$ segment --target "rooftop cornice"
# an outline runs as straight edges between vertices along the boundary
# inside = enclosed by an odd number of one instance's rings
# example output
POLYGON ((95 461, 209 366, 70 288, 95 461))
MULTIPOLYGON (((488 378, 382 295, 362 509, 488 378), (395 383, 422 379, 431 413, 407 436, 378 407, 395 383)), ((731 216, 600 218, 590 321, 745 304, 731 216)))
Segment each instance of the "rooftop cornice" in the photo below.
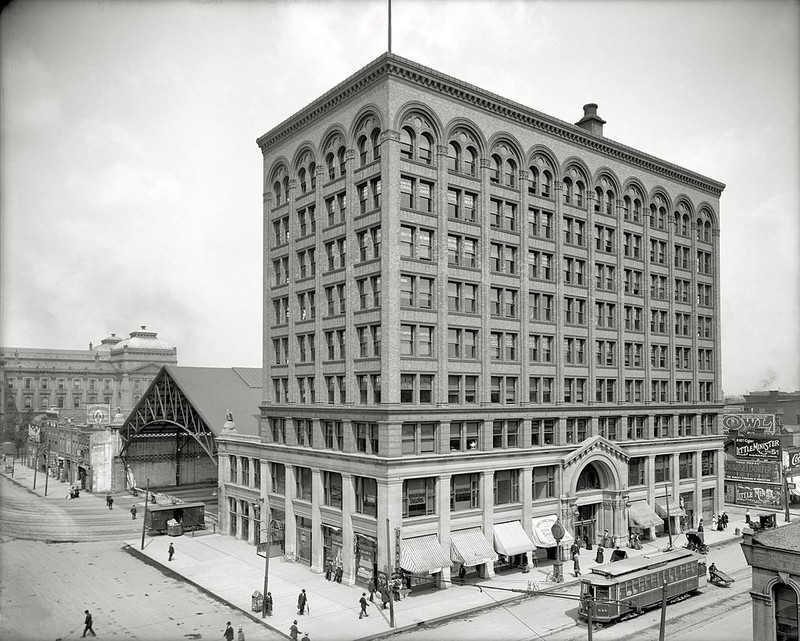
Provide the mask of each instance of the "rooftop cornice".
POLYGON ((385 53, 259 138, 257 142, 263 153, 383 77, 390 76, 441 94, 492 114, 523 125, 628 164, 700 190, 718 198, 724 189, 725 184, 604 137, 593 135, 581 128, 460 80, 393 54, 385 53))

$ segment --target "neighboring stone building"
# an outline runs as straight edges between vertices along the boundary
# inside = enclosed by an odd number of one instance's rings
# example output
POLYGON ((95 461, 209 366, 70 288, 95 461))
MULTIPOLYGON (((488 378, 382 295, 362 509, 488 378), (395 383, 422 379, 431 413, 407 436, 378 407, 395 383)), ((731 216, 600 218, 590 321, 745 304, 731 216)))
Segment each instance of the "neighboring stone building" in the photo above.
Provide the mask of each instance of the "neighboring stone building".
POLYGON ((751 530, 745 529, 742 546, 746 560, 752 568, 752 585, 753 639, 768 641, 797 641, 799 637, 800 605, 800 522, 753 534, 751 530))
POLYGON ((260 443, 220 437, 220 478, 231 496, 247 479, 229 468, 261 460, 262 498, 270 511, 249 527, 249 541, 270 522, 285 549, 319 572, 330 562, 342 562, 345 582, 365 581, 390 565, 402 567, 410 585, 444 585, 461 562, 488 578, 499 568, 524 568, 532 553, 554 555, 549 526, 557 516, 575 536, 598 542, 604 531, 624 545, 631 525, 650 535, 663 525, 668 501, 671 515, 708 516, 722 509, 723 441, 717 419, 721 409, 719 232, 721 183, 605 138, 595 105, 586 105, 578 124, 569 124, 392 54, 385 54, 259 138, 264 170, 264 382, 260 443))
POLYGON ((124 339, 112 334, 97 345, 90 343, 87 350, 0 347, 2 363, 4 397, 3 412, 37 412, 56 408, 62 418, 71 417, 77 424, 87 421, 86 405, 107 404, 113 413, 118 407, 127 414, 163 364, 177 364, 177 348, 158 337, 157 333, 143 326, 124 339))
POLYGON ((774 390, 760 391, 750 392, 744 396, 743 409, 750 412, 772 414, 776 415, 779 426, 795 426, 800 425, 800 391, 786 392, 774 390))

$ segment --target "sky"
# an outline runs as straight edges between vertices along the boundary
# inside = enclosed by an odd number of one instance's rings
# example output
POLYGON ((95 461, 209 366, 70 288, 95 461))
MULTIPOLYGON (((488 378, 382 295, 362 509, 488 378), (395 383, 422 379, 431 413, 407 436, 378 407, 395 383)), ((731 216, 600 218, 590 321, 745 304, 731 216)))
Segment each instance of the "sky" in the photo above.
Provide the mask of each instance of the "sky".
MULTIPOLYGON (((0 17, 0 99, 2 206, 0 221, 0 346, 84 349, 112 333, 123 337, 143 324, 177 347, 179 365, 260 367, 262 335, 262 165, 255 139, 387 50, 387 0, 238 2, 25 0, 6 5, 0 17)), ((392 52, 568 122, 578 122, 584 103, 598 103, 606 137, 725 183, 721 204, 722 357, 724 394, 740 394, 760 389, 800 390, 800 135, 800 3, 787 1, 739 2, 558 1, 398 0, 392 1, 392 52)))

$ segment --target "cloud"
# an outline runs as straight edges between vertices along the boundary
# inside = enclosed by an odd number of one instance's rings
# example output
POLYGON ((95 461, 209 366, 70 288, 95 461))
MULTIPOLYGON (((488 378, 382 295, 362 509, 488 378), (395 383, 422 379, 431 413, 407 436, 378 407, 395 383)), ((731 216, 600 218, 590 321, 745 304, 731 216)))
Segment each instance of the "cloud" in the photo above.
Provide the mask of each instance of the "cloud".
POLYGON ((3 84, 3 106, 4 112, 3 125, 7 132, 22 132, 38 130, 42 128, 51 129, 62 123, 61 102, 56 92, 52 75, 46 67, 28 47, 17 48, 4 49, 2 66, 3 84))

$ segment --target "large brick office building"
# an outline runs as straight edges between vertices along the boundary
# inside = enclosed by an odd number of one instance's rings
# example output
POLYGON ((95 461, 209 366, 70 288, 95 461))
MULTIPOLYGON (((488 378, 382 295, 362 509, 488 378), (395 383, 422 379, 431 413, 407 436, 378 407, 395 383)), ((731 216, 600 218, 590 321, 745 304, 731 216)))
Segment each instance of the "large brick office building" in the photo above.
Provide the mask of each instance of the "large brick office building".
MULTIPOLYGON (((442 585, 462 562, 487 578, 502 568, 516 568, 554 545, 548 529, 557 515, 571 533, 597 542, 605 530, 624 546, 631 525, 651 537, 669 503, 675 526, 682 507, 693 521, 721 510, 723 452, 717 417, 720 410, 719 197, 725 185, 605 138, 595 105, 587 105, 578 124, 569 124, 392 54, 385 54, 258 139, 264 161, 264 393, 260 439, 220 438, 221 517, 231 532, 243 517, 271 519, 276 544, 320 571, 331 558, 342 562, 345 581, 365 580, 392 561, 419 582, 442 585)), ((248 529, 251 540, 263 537, 264 523, 248 529)))

